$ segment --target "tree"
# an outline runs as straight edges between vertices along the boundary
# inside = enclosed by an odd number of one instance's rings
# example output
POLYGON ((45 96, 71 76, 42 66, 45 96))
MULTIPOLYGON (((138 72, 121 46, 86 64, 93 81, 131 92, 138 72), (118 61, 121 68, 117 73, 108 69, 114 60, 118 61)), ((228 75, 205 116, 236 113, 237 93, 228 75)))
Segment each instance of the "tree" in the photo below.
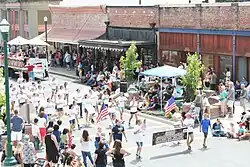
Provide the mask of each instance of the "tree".
POLYGON ((181 80, 185 90, 185 93, 184 98, 186 102, 190 102, 194 100, 195 95, 198 84, 198 82, 200 78, 202 71, 203 73, 204 67, 204 66, 200 59, 198 54, 196 53, 192 55, 190 54, 187 55, 187 66, 186 70, 187 72, 185 76, 182 76, 181 80))
POLYGON ((120 61, 120 66, 123 77, 129 82, 133 81, 134 80, 135 72, 136 69, 139 68, 142 63, 140 63, 142 62, 137 60, 138 57, 136 44, 133 41, 130 46, 126 52, 126 54, 125 56, 121 56, 120 61))

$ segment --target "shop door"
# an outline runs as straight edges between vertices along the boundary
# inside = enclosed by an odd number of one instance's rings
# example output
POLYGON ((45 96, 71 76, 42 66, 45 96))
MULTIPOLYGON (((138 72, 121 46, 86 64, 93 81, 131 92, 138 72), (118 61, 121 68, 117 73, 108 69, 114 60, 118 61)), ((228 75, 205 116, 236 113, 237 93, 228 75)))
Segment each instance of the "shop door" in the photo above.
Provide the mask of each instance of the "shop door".
POLYGON ((232 75, 230 76, 233 76, 232 63, 232 56, 220 56, 220 74, 217 76, 221 76, 218 78, 223 79, 224 79, 224 73, 227 67, 228 68, 230 69, 232 75))
POLYGON ((238 70, 237 75, 238 73, 237 79, 240 80, 244 77, 248 78, 247 77, 247 69, 246 71, 247 67, 247 61, 246 57, 238 57, 238 70))

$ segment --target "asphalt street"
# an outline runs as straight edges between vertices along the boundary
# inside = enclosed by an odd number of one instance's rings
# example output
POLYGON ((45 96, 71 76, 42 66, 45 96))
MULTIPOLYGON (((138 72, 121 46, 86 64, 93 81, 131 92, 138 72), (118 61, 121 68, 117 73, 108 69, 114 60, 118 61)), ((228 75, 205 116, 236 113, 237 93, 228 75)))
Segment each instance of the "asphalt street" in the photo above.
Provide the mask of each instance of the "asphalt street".
MULTIPOLYGON (((203 136, 197 128, 195 131, 195 138, 194 142, 192 146, 192 152, 186 152, 186 146, 185 141, 181 141, 181 145, 176 145, 172 143, 160 144, 161 145, 152 146, 152 134, 155 132, 164 131, 168 129, 172 129, 173 127, 169 125, 159 122, 153 120, 147 119, 147 127, 146 134, 144 140, 144 146, 142 154, 143 159, 140 161, 136 160, 135 154, 136 150, 135 138, 133 133, 134 129, 129 129, 127 124, 129 118, 129 114, 125 112, 125 121, 124 125, 126 129, 127 139, 128 137, 128 142, 123 141, 123 147, 129 149, 127 150, 133 154, 125 158, 126 164, 127 167, 164 167, 168 166, 175 167, 185 166, 192 167, 222 167, 220 166, 234 167, 239 166, 239 167, 248 165, 248 161, 250 150, 250 141, 241 141, 231 140, 224 138, 215 138, 209 135, 208 140, 208 149, 202 149, 203 136)), ((56 77, 58 84, 62 84, 65 82, 69 82, 70 99, 78 87, 82 92, 87 92, 89 89, 89 87, 80 84, 74 83, 75 80, 57 76, 56 77)), ((80 142, 81 134, 83 129, 87 129, 89 133, 93 138, 96 133, 97 125, 92 125, 91 127, 80 129, 82 130, 75 130, 73 133, 73 143, 77 145, 76 151, 80 156, 80 142)), ((102 121, 99 126, 103 127, 104 132, 109 133, 108 127, 111 122, 107 119, 102 121)), ((222 121, 227 126, 231 120, 234 122, 238 120, 239 114, 241 112, 241 108, 236 108, 237 116, 234 120, 222 119, 222 121)), ((49 95, 50 89, 48 85, 49 81, 43 81, 42 83, 45 87, 45 91, 47 95, 49 95)), ((67 115, 62 118, 63 122, 63 127, 68 128, 69 124, 67 115)), ((40 157, 44 157, 45 154, 43 152, 38 155, 40 157)), ((80 119, 80 124, 84 124, 84 119, 80 119)), ((67 107, 65 107, 65 111, 67 112, 67 107)), ((15 83, 12 80, 11 83, 15 83)), ((132 127, 134 122, 132 121, 132 127)), ((93 146, 93 152, 94 150, 94 144, 93 146)))

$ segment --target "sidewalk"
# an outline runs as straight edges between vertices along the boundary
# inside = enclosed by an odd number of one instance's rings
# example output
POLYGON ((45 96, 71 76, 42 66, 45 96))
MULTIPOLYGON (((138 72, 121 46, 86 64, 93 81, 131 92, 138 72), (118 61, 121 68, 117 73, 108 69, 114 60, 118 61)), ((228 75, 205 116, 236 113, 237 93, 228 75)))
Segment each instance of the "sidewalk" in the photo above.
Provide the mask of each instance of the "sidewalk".
POLYGON ((73 79, 77 79, 78 77, 76 75, 75 69, 74 69, 70 71, 65 68, 67 67, 49 67, 49 73, 52 74, 61 76, 73 79))

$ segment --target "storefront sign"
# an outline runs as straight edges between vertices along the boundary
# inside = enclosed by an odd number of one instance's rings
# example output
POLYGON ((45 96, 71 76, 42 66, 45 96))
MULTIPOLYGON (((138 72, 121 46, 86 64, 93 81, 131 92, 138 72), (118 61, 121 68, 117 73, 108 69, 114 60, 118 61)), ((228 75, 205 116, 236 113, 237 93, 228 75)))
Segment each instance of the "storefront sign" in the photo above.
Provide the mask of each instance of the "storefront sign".
POLYGON ((177 128, 179 129, 174 129, 161 132, 153 133, 152 145, 162 144, 163 143, 177 141, 183 140, 187 138, 187 131, 186 133, 187 128, 177 128))

